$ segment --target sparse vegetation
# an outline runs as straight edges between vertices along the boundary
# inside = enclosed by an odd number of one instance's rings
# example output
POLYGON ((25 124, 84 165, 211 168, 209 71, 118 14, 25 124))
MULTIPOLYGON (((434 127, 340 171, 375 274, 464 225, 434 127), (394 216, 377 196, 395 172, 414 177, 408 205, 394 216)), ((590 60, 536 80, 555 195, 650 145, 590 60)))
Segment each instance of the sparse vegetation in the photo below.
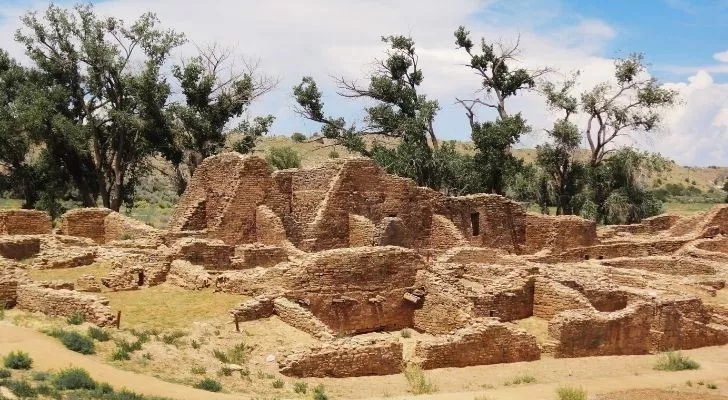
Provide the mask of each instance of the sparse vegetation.
POLYGON ((90 389, 96 388, 96 383, 85 369, 72 367, 60 371, 54 376, 53 385, 57 388, 63 390, 90 389))
POLYGON ((104 330, 104 329, 91 326, 90 328, 89 326, 88 333, 87 331, 88 336, 100 342, 104 342, 109 341, 111 337, 108 331, 104 330))
POLYGON ((318 384, 313 390, 313 400, 328 400, 329 398, 327 394, 326 393, 325 386, 322 384, 318 384))
POLYGON ((408 328, 403 328, 400 333, 402 338, 411 338, 412 334, 412 330, 408 328))
POLYGON ((296 143, 301 143, 305 141, 307 139, 305 135, 299 132, 294 132, 291 136, 291 140, 292 140, 296 143))
POLYGON ((119 361, 130 360, 130 356, 129 352, 126 347, 118 346, 118 343, 117 346, 114 350, 110 358, 114 361, 119 361))
POLYGON ((67 316, 66 320, 69 325, 78 325, 82 324, 85 320, 85 318, 83 314, 79 313, 74 313, 67 316))
POLYGON ((523 384, 529 384, 537 382, 535 377, 530 375, 525 374, 523 375, 519 375, 505 382, 504 385, 507 386, 523 384))
POLYGON ((231 376, 233 371, 232 369, 226 366, 224 366, 218 371, 218 375, 223 376, 231 376))
POLYGON ((284 381, 280 379, 277 379, 272 382, 272 387, 278 389, 280 389, 284 387, 284 381))
POLYGON ((195 365, 191 367, 190 372, 194 374, 201 375, 207 374, 206 373, 206 368, 203 366, 195 365))
POLYGON ((205 378, 193 386, 199 389, 208 391, 213 392, 218 392, 222 391, 222 385, 214 379, 209 378, 205 378))
POLYGON ((230 363, 242 365, 247 363, 254 348, 253 346, 248 345, 244 342, 240 342, 232 348, 227 352, 227 357, 230 363))
POLYGON ((4 357, 3 362, 5 368, 20 370, 27 370, 32 367, 33 361, 29 354, 25 352, 21 351, 16 351, 10 353, 4 357))
POLYGON ((165 344, 176 345, 179 339, 185 336, 185 332, 180 330, 176 330, 169 333, 166 333, 162 335, 162 340, 165 344))
POLYGON ((293 148, 289 146, 284 147, 278 147, 270 148, 265 158, 272 167, 279 170, 294 168, 301 168, 301 158, 298 152, 293 148))
POLYGON ((91 354, 95 354, 95 346, 93 340, 92 340, 85 336, 76 332, 65 332, 61 335, 60 339, 64 346, 70 350, 83 354, 87 355, 91 354))
POLYGON ((11 371, 5 368, 0 368, 0 379, 3 379, 8 378, 12 375, 11 371))
POLYGON ((437 386, 425 375, 420 365, 415 363, 411 363, 404 366, 403 373, 408 382, 409 392, 416 395, 421 394, 427 394, 437 392, 438 390, 437 386))
POLYGON ((666 371, 695 370, 700 368, 700 364, 686 356, 682 355, 682 353, 673 351, 674 352, 668 352, 661 355, 654 367, 655 370, 666 371))
POLYGON ((718 388, 719 387, 715 384, 713 383, 709 383, 705 386, 709 389, 714 390, 718 388))
POLYGON ((297 381, 293 383, 293 389, 295 393, 302 394, 306 394, 308 390, 308 385, 306 382, 302 381, 297 381))
POLYGON ((559 400, 587 400, 587 392, 583 388, 579 387, 561 387, 556 390, 559 400))

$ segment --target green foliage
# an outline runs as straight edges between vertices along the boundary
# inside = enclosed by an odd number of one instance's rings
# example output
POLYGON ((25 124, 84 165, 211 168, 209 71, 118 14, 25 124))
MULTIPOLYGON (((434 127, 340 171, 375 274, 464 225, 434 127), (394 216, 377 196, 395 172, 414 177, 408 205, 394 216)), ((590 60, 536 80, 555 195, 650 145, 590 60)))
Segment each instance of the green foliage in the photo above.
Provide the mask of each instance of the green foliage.
POLYGON ((193 386, 199 389, 208 391, 213 392, 218 392, 222 391, 222 385, 214 379, 209 378, 205 378, 193 386))
POLYGON ((21 351, 14 351, 16 352, 11 352, 6 356, 4 357, 3 362, 4 367, 12 369, 23 370, 27 370, 32 367, 33 361, 29 354, 25 352, 21 351))
POLYGON ((522 162, 512 155, 510 150, 511 146, 517 142, 522 135, 530 131, 524 120, 518 114, 512 117, 499 118, 494 122, 479 123, 475 121, 472 125, 472 138, 477 151, 474 160, 480 179, 482 191, 490 193, 505 194, 506 182, 519 171, 522 166, 522 162))
POLYGON ((114 361, 119 361, 130 360, 130 355, 129 350, 126 348, 128 347, 120 346, 117 343, 117 346, 112 353, 111 358, 114 361))
POLYGON ((88 333, 87 331, 88 336, 100 342, 105 342, 109 340, 110 340, 111 336, 108 331, 104 329, 91 326, 90 328, 89 326, 88 333))
POLYGON ((328 155, 329 158, 332 159, 336 159, 340 158, 340 154, 335 150, 331 150, 328 155))
POLYGON ((272 387, 278 389, 280 389, 284 387, 284 381, 280 379, 277 379, 272 382, 272 387))
POLYGON ((190 368, 190 372, 194 374, 201 375, 207 374, 206 373, 206 368, 203 366, 199 366, 195 365, 190 368))
POLYGON ((70 350, 83 354, 95 354, 95 346, 93 340, 92 340, 85 336, 76 332, 72 332, 66 331, 61 334, 59 338, 63 345, 70 350))
POLYGON ((52 376, 49 372, 45 371, 34 371, 31 375, 32 380, 37 381, 45 381, 49 380, 52 376))
POLYGON ((299 132, 295 132, 291 135, 291 139, 295 142, 298 143, 302 143, 306 140, 306 136, 303 134, 299 132))
POLYGON ((187 334, 183 331, 177 330, 170 332, 162 335, 162 341, 166 344, 176 345, 179 339, 185 336, 187 334))
POLYGON ((408 328, 403 328, 400 333, 403 339, 404 338, 411 338, 412 334, 412 330, 408 328))
POLYGON ((70 325, 78 325, 82 324, 85 320, 85 318, 83 314, 79 313, 73 313, 69 315, 68 315, 66 319, 66 322, 70 325))
POLYGON ((297 381, 293 383, 293 389, 295 393, 300 394, 306 394, 308 390, 308 385, 306 382, 302 381, 297 381))
POLYGON ((11 380, 13 379, 4 381, 4 386, 6 386, 12 393, 20 398, 24 399, 37 397, 37 392, 27 381, 23 380, 11 380))
POLYGON ((556 391, 559 400, 587 400, 587 392, 583 388, 579 387, 578 388, 574 387, 559 387, 556 391))
POLYGON ((700 364, 686 356, 682 355, 679 351, 675 352, 668 352, 661 355, 654 367, 655 370, 666 371, 696 370, 700 368, 700 364))
POLYGON ((229 361, 227 354, 227 353, 218 349, 213 349, 212 353, 214 357, 223 363, 228 363, 229 361))
POLYGON ((420 365, 413 363, 411 363, 404 366, 403 373, 408 383, 410 392, 415 395, 422 394, 427 394, 437 392, 438 390, 437 386, 432 383, 429 378, 426 377, 420 365))
POLYGON ((512 378, 505 382, 504 385, 507 386, 523 384, 529 384, 534 383, 536 382, 536 378, 530 375, 519 375, 517 376, 512 378))
POLYGON ((300 168, 301 164, 301 158, 296 150, 289 146, 285 146, 283 147, 274 147, 269 149, 266 158, 269 164, 274 168, 280 170, 292 168, 300 168))
POLYGON ((81 368, 71 367, 70 368, 64 369, 60 371, 54 376, 53 383, 56 388, 63 390, 90 389, 96 389, 96 383, 85 369, 81 368))
POLYGON ((229 362, 240 365, 246 364, 249 360, 254 347, 246 344, 245 342, 240 342, 232 348, 227 352, 227 357, 229 360, 229 362))
POLYGON ((197 350, 198 349, 201 347, 200 343, 196 340, 192 339, 194 340, 191 340, 190 344, 192 348, 197 350))
POLYGON ((223 376, 231 376, 233 371, 232 369, 226 366, 224 366, 218 371, 218 375, 223 376))
POLYGON ((0 368, 0 379, 3 379, 8 378, 12 375, 11 371, 5 368, 0 368))
POLYGON ((326 393, 325 386, 322 384, 318 384, 313 390, 313 399, 316 400, 328 400, 329 398, 327 394, 326 393))

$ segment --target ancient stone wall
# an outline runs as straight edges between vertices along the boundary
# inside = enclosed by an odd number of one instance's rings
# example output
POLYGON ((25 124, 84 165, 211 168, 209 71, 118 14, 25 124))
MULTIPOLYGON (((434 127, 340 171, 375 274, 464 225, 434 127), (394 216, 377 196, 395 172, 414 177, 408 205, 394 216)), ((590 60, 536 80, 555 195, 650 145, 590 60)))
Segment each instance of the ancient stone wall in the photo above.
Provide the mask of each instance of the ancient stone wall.
POLYGON ((691 236, 696 237, 700 235, 707 229, 711 227, 718 227, 718 233, 724 234, 728 233, 728 206, 724 205, 717 205, 707 211, 693 216, 681 218, 668 231, 671 236, 691 236))
POLYGON ((105 234, 104 219, 114 211, 104 208, 81 208, 68 211, 61 217, 60 228, 60 233, 69 236, 79 236, 93 239, 96 243, 104 243, 105 239, 105 234))
POLYGON ((595 246, 577 248, 571 249, 564 252, 537 258, 533 261, 544 263, 570 262, 574 261, 596 259, 607 259, 621 257, 645 257, 652 256, 669 255, 675 253, 689 241, 678 239, 666 239, 664 240, 633 242, 624 242, 594 245, 595 246))
POLYGON ((370 246, 374 244, 374 238, 376 230, 376 226, 367 218, 359 215, 351 214, 349 216, 349 246, 353 247, 370 246))
POLYGON ((127 217, 116 212, 111 212, 105 217, 103 222, 104 234, 104 238, 103 243, 106 243, 117 240, 135 240, 144 238, 148 238, 159 233, 156 229, 132 218, 127 217))
POLYGON ((525 242, 523 251, 528 254, 537 252, 544 249, 550 249, 554 251, 563 251, 572 248, 589 246, 594 245, 597 241, 596 222, 575 216, 552 216, 529 213, 526 216, 525 242))
POLYGON ((31 258, 37 255, 40 251, 41 240, 37 237, 29 236, 0 236, 0 256, 8 259, 21 260, 31 258))
POLYGON ((230 313, 238 318, 239 321, 249 321, 271 317, 275 312, 273 303, 273 299, 263 296, 260 296, 246 301, 231 309, 230 313))
POLYGON ((100 326, 108 326, 113 325, 116 321, 116 317, 111 311, 108 305, 108 301, 104 298, 63 289, 59 290, 45 288, 35 285, 28 284, 17 287, 17 308, 30 311, 38 311, 48 315, 61 316, 68 316, 74 314, 80 314, 84 315, 86 321, 93 323, 100 326))
POLYGON ((286 231, 281 220, 271 209, 264 205, 259 205, 256 210, 256 218, 255 222, 256 232, 256 241, 263 244, 272 245, 280 245, 287 241, 286 231))
POLYGON ((535 288, 533 310, 533 315, 545 319, 550 320, 558 314, 563 311, 575 309, 594 309, 584 295, 573 289, 551 280, 540 278, 535 280, 535 288))
POLYGON ((0 210, 0 235, 22 235, 45 234, 50 234, 52 227, 52 222, 50 217, 47 213, 40 211, 19 209, 21 210, 0 210))
POLYGON ((468 240, 464 237, 463 233, 459 230, 451 220, 442 215, 434 214, 432 217, 431 231, 430 232, 428 247, 438 249, 447 249, 455 247, 466 246, 469 244, 468 240))
POLYGON ((337 342, 331 343, 292 352, 279 361, 279 370, 283 375, 301 377, 345 377, 375 375, 385 375, 399 373, 403 362, 403 348, 401 343, 387 340, 367 341, 344 340, 337 342))
POLYGON ((273 301, 273 308, 274 312, 281 320, 294 327, 319 338, 333 338, 333 332, 309 311, 298 304, 284 298, 278 298, 273 301))
POLYGON ((440 203, 447 211, 439 213, 449 215, 455 225, 459 228, 463 235, 473 246, 482 247, 502 248, 514 253, 520 253, 525 242, 526 214, 522 207, 517 203, 501 196, 488 194, 480 194, 452 198, 440 197, 440 203))
POLYGON ((174 260, 171 264, 167 277, 167 282, 174 285, 193 290, 199 290, 210 286, 212 280, 209 274, 202 266, 194 265, 187 261, 181 260, 174 260))
POLYGON ((601 264, 610 267, 628 269, 636 269, 663 274, 680 276, 691 275, 697 275, 716 274, 716 269, 713 263, 701 260, 684 257, 666 256, 654 256, 656 257, 634 258, 619 258, 602 261, 601 264))
POLYGON ((192 238, 185 238, 179 240, 171 247, 175 258, 186 260, 194 264, 201 265, 208 269, 215 270, 222 270, 229 269, 231 262, 231 258, 235 252, 235 248, 227 244, 220 240, 216 240, 192 238))
POLYGON ((286 249, 278 246, 274 246, 258 244, 248 244, 236 246, 234 250, 234 256, 230 261, 230 269, 242 269, 258 267, 269 267, 275 265, 288 259, 288 255, 286 249))
POLYGON ((451 334, 439 336, 432 339, 418 341, 415 347, 415 357, 421 364, 422 368, 429 369, 516 362, 538 360, 541 353, 534 336, 521 329, 512 327, 492 320, 485 319, 463 328, 459 329, 451 334))

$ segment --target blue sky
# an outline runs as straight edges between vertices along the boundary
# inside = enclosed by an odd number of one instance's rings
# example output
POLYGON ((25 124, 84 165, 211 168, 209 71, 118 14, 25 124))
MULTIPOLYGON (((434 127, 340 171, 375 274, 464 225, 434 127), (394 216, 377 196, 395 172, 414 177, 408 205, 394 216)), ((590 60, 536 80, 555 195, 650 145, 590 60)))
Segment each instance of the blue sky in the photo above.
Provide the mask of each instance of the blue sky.
MULTIPOLYGON (((280 80, 279 88, 253 105, 249 115, 275 114, 274 134, 289 134, 295 131, 311 133, 320 129, 316 124, 303 120, 293 112, 291 89, 304 76, 313 76, 323 91, 327 114, 340 115, 361 126, 363 103, 337 97, 333 77, 346 77, 363 81, 374 59, 382 55, 381 35, 398 33, 409 34, 415 39, 425 77, 423 91, 440 102, 441 108, 435 126, 441 139, 469 139, 467 120, 453 99, 472 95, 479 86, 479 79, 460 65, 467 60, 463 52, 455 49, 452 34, 458 25, 467 25, 474 37, 511 42, 520 35, 522 65, 530 68, 549 66, 558 71, 550 77, 556 79, 574 70, 582 71, 580 91, 612 78, 612 59, 637 51, 645 53, 652 75, 681 92, 682 105, 667 113, 663 129, 656 135, 635 135, 622 143, 665 154, 681 163, 692 165, 728 164, 728 0, 590 0, 346 0, 220 0, 204 2, 197 0, 106 0, 96 4, 99 14, 119 16, 130 22, 144 11, 155 11, 165 25, 186 33, 192 43, 216 42, 233 48, 242 57, 260 61, 261 72, 280 80)), ((530 147, 543 141, 543 129, 550 126, 556 116, 547 110, 541 98, 534 94, 523 94, 506 105, 510 111, 523 113, 534 130, 520 145, 530 147)), ((46 1, 0 0, 0 46, 22 60, 24 50, 11 40, 20 15, 27 9, 42 9, 48 5, 46 1)), ((175 60, 193 55, 194 47, 188 44, 175 54, 175 60)), ((493 119, 493 113, 483 109, 477 117, 482 120, 493 119)))

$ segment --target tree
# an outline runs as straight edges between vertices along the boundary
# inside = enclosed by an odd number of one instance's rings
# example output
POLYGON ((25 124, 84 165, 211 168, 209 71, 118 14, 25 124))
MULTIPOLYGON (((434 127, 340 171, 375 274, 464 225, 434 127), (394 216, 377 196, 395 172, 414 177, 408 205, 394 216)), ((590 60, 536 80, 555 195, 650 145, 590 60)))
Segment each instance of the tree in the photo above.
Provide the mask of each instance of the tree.
POLYGON ((376 67, 369 77, 367 87, 359 86, 356 82, 342 78, 337 80, 341 96, 349 98, 360 98, 372 101, 376 104, 366 108, 365 127, 359 131, 354 125, 347 127, 344 118, 325 116, 320 92, 313 78, 304 77, 301 83, 294 88, 294 95, 298 104, 297 112, 305 118, 322 124, 322 132, 325 137, 335 139, 350 150, 373 158, 390 172, 414 179, 419 185, 439 188, 441 184, 434 163, 434 153, 440 147, 432 124, 439 107, 437 101, 431 100, 419 92, 424 76, 420 67, 413 38, 398 35, 382 37, 382 41, 388 45, 385 60, 376 60, 376 67), (363 135, 374 135, 399 139, 399 145, 394 149, 376 144, 370 149, 365 146, 363 135))
POLYGON ((589 144, 591 153, 590 162, 592 166, 600 165, 606 154, 615 151, 614 142, 619 136, 651 132, 658 128, 662 120, 662 112, 676 103, 678 94, 676 90, 663 88, 655 78, 647 76, 643 54, 635 53, 624 59, 616 59, 614 76, 616 83, 604 82, 581 94, 581 108, 588 118, 584 134, 589 144))
POLYGON ((455 98, 464 108, 471 128, 472 138, 478 152, 475 157, 476 167, 480 171, 483 191, 501 194, 505 194, 505 182, 515 174, 522 165, 511 153, 511 148, 530 128, 520 114, 510 115, 506 109, 506 100, 522 91, 534 88, 536 79, 546 73, 548 69, 530 71, 523 68, 513 68, 519 50, 519 40, 513 46, 507 46, 502 43, 489 43, 481 38, 480 53, 474 52, 474 44, 470 37, 470 33, 462 25, 454 32, 456 47, 464 49, 471 61, 466 66, 475 72, 481 80, 481 91, 486 92, 483 98, 465 99, 455 98), (498 117, 494 122, 479 123, 476 119, 475 108, 478 106, 484 106, 496 110, 498 117))
POLYGON ((35 110, 32 123, 38 142, 44 146, 51 161, 56 165, 67 169, 85 207, 96 205, 96 197, 100 196, 105 207, 118 210, 123 202, 133 200, 135 182, 145 170, 147 157, 158 152, 174 157, 171 131, 164 111, 171 89, 160 71, 171 50, 185 41, 182 34, 158 28, 159 22, 154 14, 144 14, 130 26, 115 18, 99 18, 90 5, 78 5, 69 10, 50 5, 41 19, 36 13, 29 13, 22 17, 23 26, 14 37, 26 47, 26 53, 44 82, 37 90, 37 96, 30 108, 35 110))
MULTIPOLYGON (((258 73, 258 64, 244 61, 237 63, 232 49, 214 44, 198 48, 199 55, 174 66, 172 70, 174 76, 178 79, 185 98, 185 103, 176 105, 171 108, 180 126, 178 130, 177 142, 184 156, 182 160, 171 159, 175 166, 175 182, 180 194, 184 191, 187 181, 179 167, 181 160, 185 163, 190 176, 194 174, 196 168, 205 158, 220 152, 224 146, 230 122, 243 115, 254 100, 269 92, 276 86, 277 82, 258 73)), ((236 129, 244 135, 232 146, 236 151, 247 153, 253 150, 257 138, 267 132, 274 119, 272 116, 258 117, 252 122, 246 120, 236 129)))
POLYGON ((294 168, 301 168, 301 158, 298 152, 290 146, 285 146, 283 147, 273 147, 269 149, 266 159, 270 166, 278 170, 294 168))

